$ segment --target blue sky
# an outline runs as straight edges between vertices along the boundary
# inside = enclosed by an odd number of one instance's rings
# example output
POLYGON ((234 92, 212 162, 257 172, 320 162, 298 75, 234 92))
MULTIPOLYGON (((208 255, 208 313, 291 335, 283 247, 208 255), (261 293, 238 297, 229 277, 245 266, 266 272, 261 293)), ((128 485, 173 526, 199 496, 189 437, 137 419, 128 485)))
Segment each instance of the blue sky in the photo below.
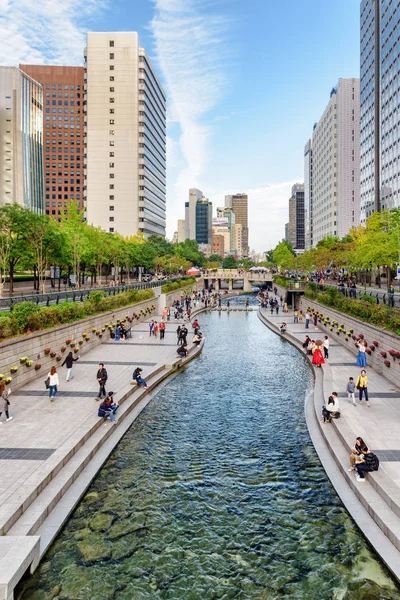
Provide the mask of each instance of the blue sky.
POLYGON ((287 215, 287 202, 292 183, 303 180, 303 147, 328 100, 330 91, 340 77, 359 77, 359 0, 287 0, 283 2, 263 0, 43 0, 0 0, 0 64, 17 64, 23 62, 58 64, 81 64, 85 31, 90 30, 137 30, 142 44, 153 59, 168 96, 168 169, 167 234, 171 238, 178 218, 183 218, 188 187, 197 186, 212 200, 215 207, 222 204, 224 193, 248 191, 249 197, 250 246, 258 251, 269 249, 282 238, 287 215))

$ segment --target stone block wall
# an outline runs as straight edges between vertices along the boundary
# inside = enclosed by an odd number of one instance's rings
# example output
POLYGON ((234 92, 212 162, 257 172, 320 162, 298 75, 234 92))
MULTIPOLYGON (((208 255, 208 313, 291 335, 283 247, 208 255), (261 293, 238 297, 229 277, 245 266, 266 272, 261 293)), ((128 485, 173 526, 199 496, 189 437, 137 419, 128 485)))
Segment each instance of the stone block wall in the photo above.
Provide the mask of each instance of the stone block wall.
MULTIPOLYGON (((353 329, 356 336, 363 334, 369 346, 376 340, 379 344, 371 354, 367 354, 367 365, 372 367, 376 371, 394 384, 400 387, 400 358, 395 359, 390 356, 389 350, 394 350, 400 352, 400 336, 380 329, 372 325, 363 322, 358 319, 346 315, 302 296, 300 309, 305 313, 308 307, 312 308, 323 314, 325 318, 329 316, 330 322, 337 321, 339 325, 343 324, 343 328, 347 331, 353 329), (390 360, 390 368, 384 364, 384 360, 390 360), (380 352, 387 352, 387 358, 382 357, 380 352)), ((338 334, 337 331, 338 327, 334 327, 330 332, 331 323, 325 324, 319 320, 318 328, 322 333, 328 335, 332 341, 337 341, 349 350, 356 357, 359 350, 354 346, 355 342, 351 337, 346 341, 346 334, 342 332, 338 334)), ((314 339, 317 334, 311 327, 309 336, 314 339)))
POLYGON ((134 325, 156 314, 157 299, 151 299, 146 301, 134 304, 69 324, 62 325, 58 327, 11 339, 0 343, 0 373, 6 377, 11 376, 12 380, 10 387, 14 389, 20 388, 38 377, 45 379, 51 367, 61 365, 67 353, 73 349, 66 344, 66 339, 78 342, 74 346, 79 346, 81 350, 76 354, 81 356, 110 338, 109 330, 101 331, 105 324, 111 324, 118 320, 134 313, 138 314, 142 310, 150 309, 149 313, 133 321, 134 325), (62 360, 57 362, 56 358, 44 354, 44 348, 49 348, 57 354, 62 356, 62 360), (20 362, 20 357, 26 357, 34 362, 30 368, 20 362), (84 332, 88 334, 90 339, 79 344, 84 332), (11 367, 19 367, 15 374, 10 372, 11 367), (93 329, 101 332, 103 337, 99 337, 93 329), (35 370, 35 364, 41 364, 41 369, 35 370), (66 350, 62 353, 61 346, 67 346, 66 350))

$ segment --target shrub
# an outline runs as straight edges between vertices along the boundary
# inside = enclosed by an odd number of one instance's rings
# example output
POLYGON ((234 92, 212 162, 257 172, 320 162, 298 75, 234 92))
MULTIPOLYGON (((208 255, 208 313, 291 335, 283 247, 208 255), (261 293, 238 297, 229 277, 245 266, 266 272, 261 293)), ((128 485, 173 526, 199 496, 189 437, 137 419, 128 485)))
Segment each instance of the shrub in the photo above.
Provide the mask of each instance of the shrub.
POLYGON ((106 296, 104 291, 98 290, 96 290, 89 293, 89 302, 93 303, 96 306, 100 304, 105 297, 106 296))
POLYGON ((36 304, 32 302, 23 302, 13 305, 11 313, 11 324, 14 326, 16 333, 22 333, 26 331, 28 327, 30 316, 41 311, 41 308, 36 304))

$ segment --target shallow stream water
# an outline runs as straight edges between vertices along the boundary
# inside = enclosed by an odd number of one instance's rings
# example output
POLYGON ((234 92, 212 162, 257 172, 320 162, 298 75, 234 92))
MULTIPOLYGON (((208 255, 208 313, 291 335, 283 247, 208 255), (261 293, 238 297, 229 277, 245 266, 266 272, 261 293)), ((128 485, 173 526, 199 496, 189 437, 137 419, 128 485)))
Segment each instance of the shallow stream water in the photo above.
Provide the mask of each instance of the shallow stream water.
POLYGON ((306 362, 296 349, 268 330, 253 312, 211 313, 199 315, 206 342, 202 356, 160 390, 119 444, 47 554, 35 575, 21 584, 14 597, 20 600, 206 600, 219 599, 298 600, 400 600, 400 589, 369 546, 341 504, 315 454, 304 419, 304 399, 313 382, 306 362))

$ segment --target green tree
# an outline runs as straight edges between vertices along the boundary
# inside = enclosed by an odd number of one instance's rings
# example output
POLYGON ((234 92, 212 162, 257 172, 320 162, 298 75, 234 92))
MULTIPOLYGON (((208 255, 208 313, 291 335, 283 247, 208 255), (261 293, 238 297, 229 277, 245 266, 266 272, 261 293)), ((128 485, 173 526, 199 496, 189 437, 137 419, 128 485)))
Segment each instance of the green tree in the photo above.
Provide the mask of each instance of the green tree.
POLYGON ((238 265, 238 261, 231 255, 229 255, 223 260, 222 267, 225 269, 236 269, 238 265))
POLYGON ((294 252, 291 244, 286 240, 281 241, 273 251, 272 255, 273 259, 273 263, 278 267, 285 269, 291 269, 295 264, 294 256, 294 252))

